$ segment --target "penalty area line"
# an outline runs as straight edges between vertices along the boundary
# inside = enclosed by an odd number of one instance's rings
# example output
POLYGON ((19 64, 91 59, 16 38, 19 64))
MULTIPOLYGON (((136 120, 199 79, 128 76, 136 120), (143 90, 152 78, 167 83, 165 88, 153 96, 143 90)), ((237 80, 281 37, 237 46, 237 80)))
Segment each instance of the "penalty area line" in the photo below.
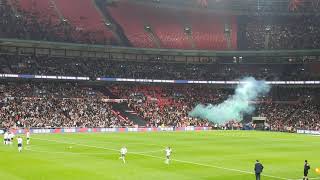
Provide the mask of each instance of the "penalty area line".
MULTIPOLYGON (((236 169, 231 168, 227 168, 219 166, 194 162, 181 160, 175 159, 171 159, 171 161, 173 161, 187 164, 191 164, 199 166, 208 167, 225 170, 230 171, 237 172, 245 174, 249 174, 254 175, 254 173, 252 172, 236 169)), ((32 138, 35 139, 45 141, 60 143, 66 144, 70 144, 79 146, 95 148, 102 149, 119 152, 120 151, 116 149, 103 147, 90 145, 77 143, 71 142, 62 141, 46 139, 38 138, 32 138)), ((133 154, 142 156, 155 158, 164 160, 165 158, 151 155, 138 152, 128 152, 128 154, 133 154)), ((276 179, 287 180, 296 180, 294 179, 293 179, 281 177, 265 174, 261 174, 261 176, 268 177, 276 179)))

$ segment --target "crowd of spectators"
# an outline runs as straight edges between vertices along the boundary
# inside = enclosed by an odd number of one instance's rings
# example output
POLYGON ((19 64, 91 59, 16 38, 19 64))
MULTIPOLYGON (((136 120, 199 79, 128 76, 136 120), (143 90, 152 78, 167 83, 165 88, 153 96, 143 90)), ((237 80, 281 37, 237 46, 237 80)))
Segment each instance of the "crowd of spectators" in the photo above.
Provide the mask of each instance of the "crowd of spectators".
POLYGON ((129 99, 129 107, 136 112, 147 121, 148 126, 157 127, 163 125, 168 125, 177 127, 194 126, 212 126, 213 124, 208 121, 190 117, 188 114, 197 103, 216 103, 220 102, 227 97, 227 92, 220 90, 211 88, 207 86, 145 86, 133 85, 129 86, 116 85, 111 88, 111 91, 118 96, 122 98, 129 99))
MULTIPOLYGON (((269 17, 263 16, 257 16, 255 17, 247 17, 247 23, 244 29, 246 38, 245 37, 246 44, 248 49, 307 49, 316 49, 320 47, 320 25, 318 16, 304 16, 282 17, 277 17, 273 16, 269 17)), ((239 42, 240 44, 245 42, 239 42)))
MULTIPOLYGON (((319 80, 319 74, 311 74, 304 65, 250 65, 228 64, 199 64, 146 62, 120 62, 109 60, 97 60, 26 56, 0 55, 0 73, 15 74, 55 75, 72 76, 84 76, 92 78, 105 77, 152 79, 219 80, 235 80, 248 76, 252 76, 258 79, 273 80, 319 80)), ((0 83, 0 127, 110 127, 133 126, 133 122, 120 116, 112 108, 112 104, 102 101, 103 94, 91 88, 72 83, 58 83, 39 82, 35 83, 0 83)), ((211 122, 204 119, 191 118, 187 115, 197 103, 208 103, 217 104, 223 101, 233 92, 229 89, 217 89, 205 85, 193 86, 151 86, 129 85, 115 85, 110 88, 112 93, 119 98, 128 99, 128 106, 146 121, 148 127, 169 126, 183 127, 188 126, 216 126, 211 122)), ((281 17, 252 16, 239 18, 245 25, 238 29, 245 37, 239 38, 239 44, 245 44, 245 49, 313 49, 320 48, 320 21, 318 16, 285 16, 281 17)), ((79 30, 67 21, 61 19, 57 21, 40 21, 39 14, 24 11, 17 6, 10 6, 6 0, 0 0, 0 37, 36 40, 71 42, 95 44, 117 44, 109 39, 101 39, 99 32, 79 30)), ((255 113, 259 116, 267 117, 267 123, 271 130, 280 131, 293 131, 300 129, 320 130, 320 123, 319 104, 313 101, 313 94, 317 90, 301 89, 289 90, 281 88, 270 94, 272 101, 260 103, 255 113)), ((231 121, 225 124, 225 128, 232 128, 241 129, 243 125, 235 121, 231 121)))
POLYGON ((290 125, 285 123, 290 116, 296 111, 298 105, 297 104, 279 103, 263 103, 262 105, 261 103, 257 109, 257 116, 262 117, 266 117, 266 122, 268 125, 270 130, 275 131, 289 131, 293 130, 291 123, 290 125))
MULTIPOLYGON (((40 82, 9 82, 1 83, 0 88, 0 127, 4 128, 13 127, 126 127, 135 126, 133 122, 119 114, 121 113, 113 110, 113 105, 104 99, 111 99, 103 93, 107 92, 111 93, 112 98, 126 99, 129 108, 147 122, 145 126, 150 127, 172 126, 176 127, 199 126, 210 126, 214 128, 233 129, 241 129, 245 127, 246 122, 240 123, 237 121, 231 120, 225 124, 216 124, 205 119, 194 118, 189 116, 189 112, 198 104, 219 104, 233 94, 233 88, 228 88, 214 87, 207 85, 148 85, 126 84, 117 84, 109 85, 102 89, 92 85, 85 85, 74 83, 40 82)), ((288 131, 293 132, 299 129, 320 130, 320 108, 319 104, 316 100, 318 89, 300 88, 273 88, 271 92, 266 96, 261 98, 256 101, 256 110, 253 116, 266 117, 266 127, 271 130, 276 131, 288 131)))
POLYGON ((0 73, 15 74, 52 75, 75 76, 81 76, 97 78, 98 77, 134 78, 143 79, 170 79, 177 80, 181 79, 188 80, 236 80, 245 77, 252 76, 257 79, 274 80, 317 80, 320 75, 307 70, 313 65, 311 64, 189 64, 185 63, 141 62, 133 62, 105 60, 101 59, 97 60, 89 59, 74 59, 50 57, 20 56, 8 55, 0 55, 0 73))
POLYGON ((293 126, 296 129, 300 129, 315 130, 319 131, 320 129, 320 123, 319 118, 320 120, 320 115, 319 111, 320 107, 318 103, 314 103, 310 100, 312 99, 306 99, 306 101, 299 106, 299 107, 293 115, 289 118, 287 122, 288 124, 293 126))
POLYGON ((94 89, 78 86, 77 84, 37 83, 24 83, 22 84, 12 83, 0 85, 0 127, 6 128, 18 126, 19 127, 114 127, 133 126, 133 123, 129 120, 118 116, 118 113, 112 110, 112 105, 104 102, 102 94, 93 90, 94 89))
MULTIPOLYGON (((233 89, 224 89, 201 85, 197 86, 179 85, 156 86, 140 85, 115 85, 110 89, 114 94, 122 98, 129 99, 129 107, 136 112, 147 121, 149 126, 160 126, 164 124, 178 127, 192 125, 209 125, 215 128, 232 129, 242 129, 245 125, 236 121, 232 120, 222 125, 215 124, 206 120, 200 120, 196 118, 189 117, 188 113, 199 103, 205 104, 209 103, 214 104, 218 104, 227 99, 232 93, 233 89)), ((256 112, 254 116, 262 117, 266 117, 266 127, 273 131, 286 131, 293 132, 299 129, 319 130, 320 118, 319 107, 313 98, 319 89, 297 88, 278 88, 273 89, 268 96, 260 98, 257 102, 256 112)))
POLYGON ((302 96, 298 101, 284 102, 272 103, 268 103, 260 104, 257 112, 258 116, 265 117, 267 118, 267 125, 270 130, 275 131, 283 131, 294 132, 299 129, 310 130, 320 130, 320 115, 319 111, 320 109, 319 102, 314 102, 313 98, 309 96, 302 96))

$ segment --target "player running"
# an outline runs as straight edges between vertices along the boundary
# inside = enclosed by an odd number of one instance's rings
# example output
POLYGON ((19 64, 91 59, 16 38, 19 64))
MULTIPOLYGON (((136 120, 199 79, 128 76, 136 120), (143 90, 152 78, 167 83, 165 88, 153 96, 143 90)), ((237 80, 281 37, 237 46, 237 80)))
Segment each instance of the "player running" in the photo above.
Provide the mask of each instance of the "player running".
POLYGON ((173 150, 169 147, 168 146, 165 150, 166 158, 165 163, 168 164, 170 163, 170 158, 172 151, 173 150))
POLYGON ((126 163, 125 159, 127 152, 127 148, 126 147, 122 147, 120 151, 120 158, 118 158, 123 160, 123 163, 126 163))
POLYGON ((30 143, 30 131, 27 131, 26 134, 27 141, 27 145, 31 144, 30 143))
POLYGON ((8 143, 9 135, 7 131, 4 133, 4 143, 6 146, 9 142, 8 143))
POLYGON ((18 151, 21 152, 22 150, 22 146, 23 140, 19 135, 17 139, 18 143, 18 151))

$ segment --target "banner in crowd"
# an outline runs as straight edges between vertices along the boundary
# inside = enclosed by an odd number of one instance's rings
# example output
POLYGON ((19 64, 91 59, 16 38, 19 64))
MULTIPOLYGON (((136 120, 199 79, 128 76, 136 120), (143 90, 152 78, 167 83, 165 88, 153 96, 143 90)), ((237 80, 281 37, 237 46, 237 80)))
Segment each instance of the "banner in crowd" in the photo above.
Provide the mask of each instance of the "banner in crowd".
POLYGON ((65 76, 53 76, 41 75, 37 75, 21 74, 0 74, 0 78, 13 78, 30 79, 43 79, 60 80, 71 80, 86 81, 91 79, 88 77, 81 77, 65 76))
POLYGON ((306 130, 297 130, 297 133, 300 134, 307 134, 316 135, 320 135, 320 131, 306 130))
MULTIPOLYGON (((191 126, 187 127, 181 127, 177 128, 171 127, 148 128, 67 128, 49 129, 45 128, 41 129, 30 129, 31 134, 38 134, 65 133, 90 133, 94 132, 99 133, 103 133, 124 132, 162 132, 167 131, 171 132, 176 131, 206 131, 211 130, 211 127, 196 127, 191 126)), ((24 134, 26 133, 26 129, 19 129, 15 130, 10 130, 15 134, 24 134)), ((0 134, 2 134, 5 132, 2 130, 0 130, 0 134)))
POLYGON ((101 99, 102 102, 111 103, 119 103, 126 102, 129 100, 127 99, 110 99, 105 98, 101 99))

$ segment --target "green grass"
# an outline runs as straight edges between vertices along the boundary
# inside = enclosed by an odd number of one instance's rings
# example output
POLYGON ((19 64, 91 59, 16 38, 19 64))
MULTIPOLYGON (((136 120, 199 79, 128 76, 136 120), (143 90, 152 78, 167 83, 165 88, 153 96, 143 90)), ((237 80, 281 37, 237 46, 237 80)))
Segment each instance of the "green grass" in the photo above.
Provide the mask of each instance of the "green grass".
POLYGON ((315 167, 320 167, 320 159, 318 155, 320 147, 320 137, 294 134, 246 131, 211 131, 209 132, 171 132, 149 133, 121 133, 99 134, 65 134, 33 135, 30 147, 25 145, 23 153, 18 153, 16 145, 10 146, 0 145, 0 180, 7 180, 90 180, 114 180, 141 180, 145 179, 152 180, 210 180, 214 179, 221 180, 246 180, 255 179, 252 173, 255 160, 259 158, 265 167, 262 180, 283 179, 302 179, 304 160, 308 159, 311 165, 310 178, 320 178, 314 171, 315 167), (172 161, 170 165, 164 164, 164 148, 168 145, 173 148, 172 161), (128 148, 127 163, 123 164, 119 157, 119 149, 124 145, 128 148), (270 176, 281 177, 276 178, 270 176))

